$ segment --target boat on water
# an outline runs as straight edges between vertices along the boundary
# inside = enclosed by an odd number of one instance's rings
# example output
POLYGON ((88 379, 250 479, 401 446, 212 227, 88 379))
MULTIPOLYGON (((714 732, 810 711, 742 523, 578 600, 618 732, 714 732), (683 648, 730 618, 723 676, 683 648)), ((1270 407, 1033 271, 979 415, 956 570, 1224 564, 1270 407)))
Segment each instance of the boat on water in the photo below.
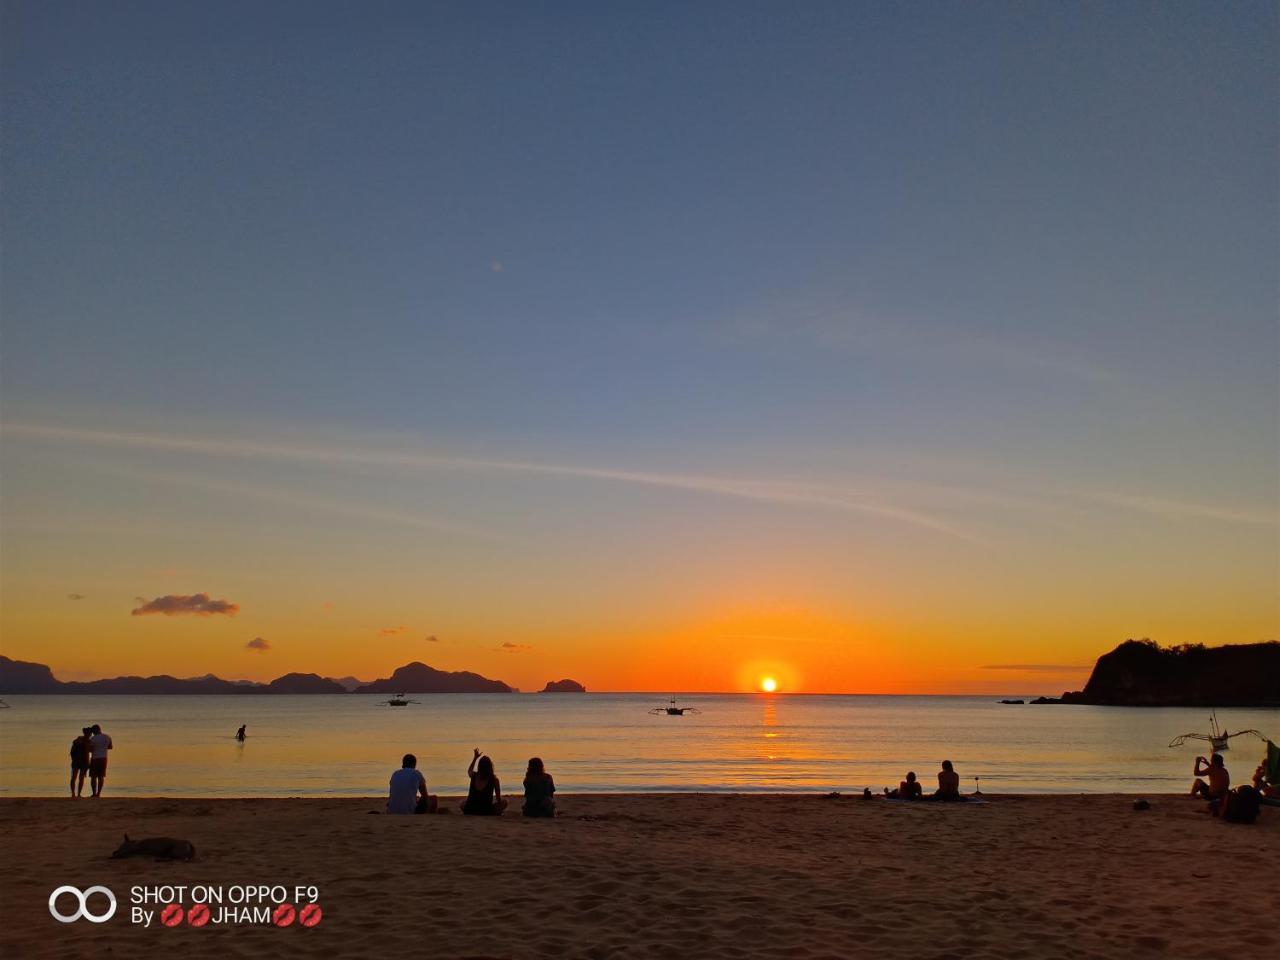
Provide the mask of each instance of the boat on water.
POLYGON ((664 706, 656 707, 648 711, 651 715, 682 716, 689 714, 694 715, 702 713, 699 709, 687 706, 678 706, 675 698, 673 698, 664 706))
POLYGON ((1267 741, 1266 737, 1256 729, 1248 729, 1229 732, 1219 726, 1216 716, 1216 710, 1210 715, 1210 733, 1190 733, 1178 736, 1168 746, 1172 748, 1177 747, 1192 740, 1206 741, 1210 743, 1211 753, 1222 753, 1228 751, 1230 738, 1242 735, 1251 735, 1256 737, 1260 740, 1267 741))
POLYGON ((419 701, 407 699, 403 693, 399 693, 384 701, 384 705, 392 707, 402 707, 411 704, 419 703, 419 701))

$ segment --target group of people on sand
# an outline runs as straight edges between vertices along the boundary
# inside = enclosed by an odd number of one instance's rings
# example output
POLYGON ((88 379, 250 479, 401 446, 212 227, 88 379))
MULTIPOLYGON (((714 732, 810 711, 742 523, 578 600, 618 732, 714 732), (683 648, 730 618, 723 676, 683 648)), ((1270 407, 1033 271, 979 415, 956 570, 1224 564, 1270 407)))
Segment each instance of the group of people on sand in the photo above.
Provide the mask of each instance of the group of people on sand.
POLYGON ((884 795, 891 799, 912 801, 916 800, 961 801, 967 799, 959 792, 960 778, 950 760, 944 760, 941 765, 941 769, 937 775, 938 788, 933 794, 925 795, 915 772, 908 772, 897 788, 884 787, 884 795))
POLYGON ((101 797, 107 770, 108 752, 114 747, 111 737, 102 731, 99 724, 94 725, 82 728, 82 733, 72 741, 70 749, 70 794, 72 798, 81 798, 86 774, 90 780, 91 797, 101 797))
POLYGON ((1255 771, 1251 782, 1232 790, 1230 776, 1223 755, 1214 751, 1209 759, 1199 755, 1196 759, 1193 774, 1195 778, 1190 791, 1191 796, 1208 800, 1208 813, 1228 821, 1251 823, 1257 818, 1263 800, 1280 799, 1280 784, 1272 782, 1268 772, 1270 757, 1266 755, 1255 771))
MULTIPOLYGON (((401 768, 391 775, 386 810, 387 814, 424 814, 441 812, 437 795, 429 793, 424 775, 417 768, 417 758, 413 753, 403 756, 401 768)), ((501 783, 496 774, 492 759, 476 748, 467 770, 468 795, 461 805, 462 814, 477 816, 501 816, 509 804, 502 794, 501 783)), ((534 757, 529 759, 524 782, 524 796, 522 812, 525 817, 554 817, 556 812, 554 779, 546 772, 542 758, 534 757)))

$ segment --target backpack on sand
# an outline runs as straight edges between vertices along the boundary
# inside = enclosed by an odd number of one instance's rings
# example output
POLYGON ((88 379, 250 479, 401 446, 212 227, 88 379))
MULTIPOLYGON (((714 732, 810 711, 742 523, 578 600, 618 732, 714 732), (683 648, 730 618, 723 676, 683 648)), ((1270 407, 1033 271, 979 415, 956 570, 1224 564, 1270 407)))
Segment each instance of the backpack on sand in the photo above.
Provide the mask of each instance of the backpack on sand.
POLYGON ((1260 811, 1260 805, 1258 793, 1250 786, 1244 785, 1228 794, 1226 808, 1223 818, 1226 822, 1250 824, 1255 823, 1260 811))

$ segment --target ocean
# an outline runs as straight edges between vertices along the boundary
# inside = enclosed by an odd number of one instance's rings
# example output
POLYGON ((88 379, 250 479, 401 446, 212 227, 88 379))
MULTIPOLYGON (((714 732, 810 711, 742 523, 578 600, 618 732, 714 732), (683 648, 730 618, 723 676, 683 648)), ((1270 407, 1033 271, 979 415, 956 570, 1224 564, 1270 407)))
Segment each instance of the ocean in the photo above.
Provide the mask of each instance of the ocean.
MULTIPOLYGON (((114 739, 106 785, 110 796, 264 797, 380 795, 404 752, 414 752, 433 792, 463 794, 473 746, 492 756, 505 789, 518 794, 527 758, 541 755, 562 792, 719 791, 750 792, 879 791, 913 769, 930 790, 941 760, 952 759, 967 791, 979 785, 985 793, 1179 792, 1188 789, 1194 757, 1208 745, 1166 746, 1176 735, 1209 729, 1208 710, 998 704, 993 697, 680 694, 677 700, 702 712, 675 717, 647 713, 667 700, 666 694, 412 695, 416 703, 393 709, 376 696, 9 696, 0 712, 0 796, 55 796, 67 793, 70 742, 86 724, 99 723, 114 739), (248 725, 245 743, 233 738, 240 724, 248 725)), ((1230 730, 1252 727, 1280 739, 1280 710, 1219 710, 1218 721, 1230 730)), ((1226 756, 1235 783, 1248 780, 1264 749, 1255 737, 1239 737, 1226 756)))

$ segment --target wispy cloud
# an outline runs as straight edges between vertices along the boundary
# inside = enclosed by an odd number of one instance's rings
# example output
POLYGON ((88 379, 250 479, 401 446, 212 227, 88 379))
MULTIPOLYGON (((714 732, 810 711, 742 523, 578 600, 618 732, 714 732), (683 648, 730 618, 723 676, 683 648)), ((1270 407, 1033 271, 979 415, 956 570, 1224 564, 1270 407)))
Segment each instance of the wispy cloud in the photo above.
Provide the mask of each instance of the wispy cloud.
POLYGON ((499 649, 505 652, 512 653, 519 653, 532 651, 534 648, 530 645, 520 644, 509 642, 503 642, 499 649))
MULTIPOLYGON (((499 472, 584 479, 684 490, 703 494, 802 507, 806 506, 880 517, 966 540, 974 538, 944 519, 848 488, 825 484, 779 480, 756 480, 710 475, 661 472, 583 465, 468 457, 414 451, 283 443, 82 429, 27 422, 4 423, 3 431, 12 435, 58 441, 224 457, 428 469, 499 472)), ((377 509, 359 508, 362 513, 392 519, 391 515, 377 509)), ((292 500, 292 493, 280 495, 292 500)))
POLYGON ((1273 509, 1269 510, 1199 503, 1142 495, 1131 495, 1106 491, 1080 493, 1083 498, 1096 502, 1138 511, 1170 519, 1201 519, 1238 524, 1266 526, 1280 526, 1280 512, 1273 509))
MULTIPOLYGON (((496 535, 488 531, 438 520, 420 515, 357 502, 316 496, 294 487, 276 487, 257 484, 235 483, 188 475, 178 475, 122 469, 96 464, 95 470, 133 478, 147 482, 192 487, 218 493, 247 497, 315 513, 340 515, 386 523, 398 527, 413 527, 426 530, 487 539, 497 539, 496 535)), ((333 604, 328 603, 324 610, 332 610, 333 604)))
POLYGON ((222 599, 211 599, 207 592, 191 595, 167 595, 143 602, 130 612, 132 616, 141 616, 158 614, 168 616, 179 616, 186 615, 204 617, 215 615, 234 616, 240 609, 238 604, 222 599))
POLYGON ((407 628, 404 624, 393 627, 385 627, 378 630, 378 637, 383 638, 397 636, 406 632, 407 628))
POLYGON ((263 653, 271 649, 270 642, 261 637, 255 637, 246 643, 246 649, 260 653, 263 653))
POLYGON ((947 324, 906 317, 883 318, 869 315, 864 309, 850 305, 816 305, 797 303, 775 305, 767 311, 730 317, 718 329, 733 340, 808 346, 851 353, 893 357, 900 361, 917 361, 922 358, 943 359, 949 364, 965 363, 973 367, 1001 368, 1056 375, 1086 382, 1115 382, 1123 378, 1094 358, 1081 355, 1066 344, 982 333, 968 327, 961 330, 947 324))
POLYGON ((440 642, 439 638, 434 635, 429 635, 424 638, 425 642, 436 643, 440 642))
POLYGON ((69 593, 66 598, 73 601, 78 601, 86 599, 86 595, 78 593, 69 593))

